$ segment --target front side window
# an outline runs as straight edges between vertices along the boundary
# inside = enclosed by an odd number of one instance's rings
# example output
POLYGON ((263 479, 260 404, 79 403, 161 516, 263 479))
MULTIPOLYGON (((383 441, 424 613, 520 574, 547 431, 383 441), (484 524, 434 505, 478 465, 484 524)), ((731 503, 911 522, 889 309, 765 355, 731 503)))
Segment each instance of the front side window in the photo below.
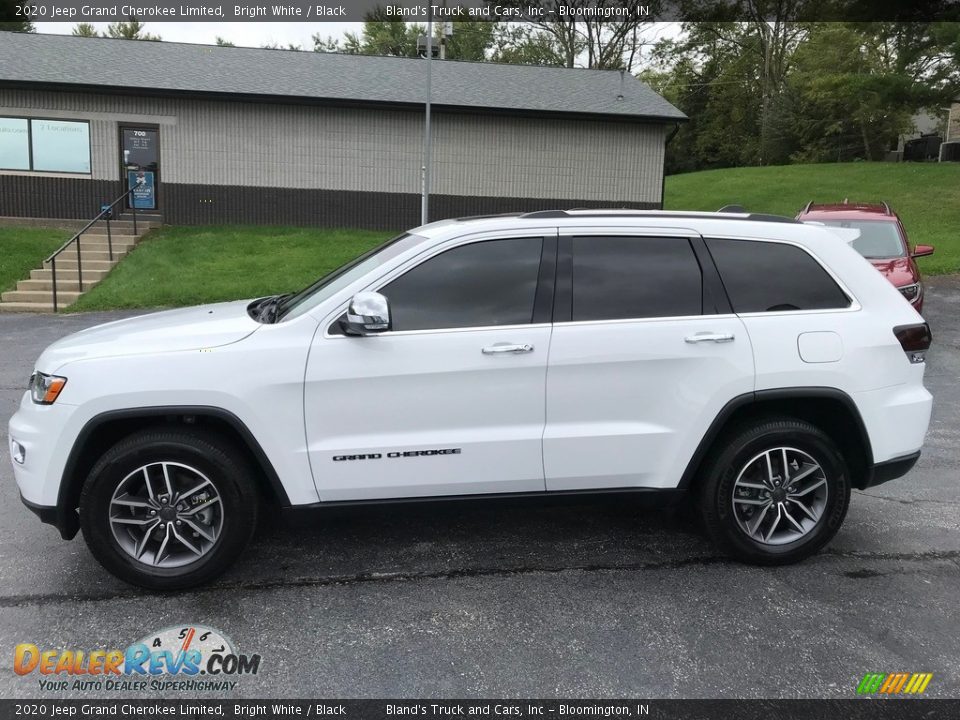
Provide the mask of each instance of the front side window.
POLYGON ((81 121, 70 121, 43 119, 0 118, 0 169, 11 170, 26 170, 90 174, 91 168, 89 123, 81 121))
POLYGON ((851 301, 833 279, 811 255, 797 246, 773 242, 715 239, 706 239, 706 243, 718 269, 735 313, 745 313, 848 308, 851 301))
POLYGON ((389 299, 393 331, 401 331, 527 324, 532 321, 543 242, 541 237, 483 241, 457 247, 430 258, 379 290, 389 299))
POLYGON ((693 250, 687 238, 616 237, 574 237, 573 242, 572 283, 572 321, 584 321, 701 315, 702 311, 702 272, 693 250))

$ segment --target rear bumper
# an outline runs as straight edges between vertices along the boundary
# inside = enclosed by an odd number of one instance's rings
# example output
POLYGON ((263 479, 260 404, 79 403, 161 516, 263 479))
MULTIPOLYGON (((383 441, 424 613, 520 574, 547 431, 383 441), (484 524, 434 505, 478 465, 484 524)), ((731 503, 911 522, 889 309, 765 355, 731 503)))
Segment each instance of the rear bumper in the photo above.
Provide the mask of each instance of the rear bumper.
POLYGON ((862 482, 856 487, 861 490, 879 485, 904 476, 913 468, 922 453, 917 452, 873 465, 862 482))

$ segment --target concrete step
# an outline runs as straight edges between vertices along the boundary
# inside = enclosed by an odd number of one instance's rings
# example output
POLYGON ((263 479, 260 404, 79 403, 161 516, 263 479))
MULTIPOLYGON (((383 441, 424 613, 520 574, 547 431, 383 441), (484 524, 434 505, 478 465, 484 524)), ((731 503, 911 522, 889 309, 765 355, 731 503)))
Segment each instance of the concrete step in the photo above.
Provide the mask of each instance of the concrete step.
MULTIPOLYGON (((97 270, 89 269, 84 265, 82 274, 85 288, 89 283, 99 282, 108 274, 109 270, 97 270)), ((72 282, 76 283, 78 279, 77 275, 76 268, 62 268, 58 261, 57 274, 58 289, 62 282, 72 282)), ((49 283, 52 288, 52 271, 49 269, 31 270, 30 279, 49 283)))
MULTIPOLYGON (((53 308, 52 301, 44 303, 34 302, 0 302, 0 312, 24 312, 47 313, 53 313, 53 308)), ((63 306, 58 304, 61 309, 63 306)))
MULTIPOLYGON (((29 291, 13 290, 0 294, 0 301, 4 302, 48 304, 52 307, 52 293, 43 291, 29 291)), ((77 291, 58 291, 58 305, 63 308, 74 302, 80 297, 81 293, 77 291)))
MULTIPOLYGON (((89 231, 81 236, 81 244, 85 244, 89 242, 101 242, 105 244, 109 241, 106 233, 93 233, 89 231)), ((113 233, 111 237, 114 243, 122 242, 129 243, 136 243, 140 237, 132 234, 123 234, 113 233)))
MULTIPOLYGON (((81 245, 80 257, 84 263, 88 260, 109 260, 109 252, 107 248, 91 247, 81 245)), ((61 262, 69 260, 76 261, 77 253, 74 248, 70 248, 55 259, 59 268, 61 262)), ((113 250, 113 255, 115 259, 119 258, 125 255, 127 250, 123 248, 115 248, 113 250)))
MULTIPOLYGON (((124 235, 140 237, 151 228, 143 225, 138 225, 136 233, 132 225, 118 227, 112 223, 110 233, 112 236, 124 235)), ((105 225, 98 224, 84 231, 83 237, 94 235, 106 237, 108 233, 105 225)))
MULTIPOLYGON (((81 268, 84 274, 88 270, 109 270, 117 263, 119 258, 113 261, 97 259, 93 259, 82 262, 81 268)), ((59 277, 60 270, 69 270, 76 273, 77 269, 77 263, 75 254, 70 258, 62 256, 56 260, 56 266, 59 277)), ((50 268, 52 263, 44 262, 44 268, 50 268)))
MULTIPOLYGON (((52 279, 44 280, 30 279, 17 282, 16 291, 22 291, 43 292, 52 296, 53 283, 52 279)), ((79 292, 80 287, 75 275, 70 279, 63 279, 58 272, 57 285, 58 296, 61 292, 79 292)), ((102 278, 98 278, 89 277, 84 273, 83 284, 83 292, 89 291, 94 286, 99 283, 102 278)))

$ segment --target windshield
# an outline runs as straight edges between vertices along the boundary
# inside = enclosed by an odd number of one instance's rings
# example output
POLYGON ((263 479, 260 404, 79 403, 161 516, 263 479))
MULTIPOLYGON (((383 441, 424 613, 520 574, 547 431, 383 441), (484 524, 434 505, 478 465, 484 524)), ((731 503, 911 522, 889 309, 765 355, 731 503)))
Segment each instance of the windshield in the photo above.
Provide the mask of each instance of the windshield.
POLYGON ((828 226, 859 229, 862 234, 851 245, 864 257, 871 259, 905 257, 905 246, 900 237, 896 223, 884 221, 832 220, 817 220, 828 226))
POLYGON ((278 309, 277 320, 299 316, 320 304, 371 270, 423 241, 421 236, 404 233, 372 249, 322 277, 311 285, 283 300, 278 309))

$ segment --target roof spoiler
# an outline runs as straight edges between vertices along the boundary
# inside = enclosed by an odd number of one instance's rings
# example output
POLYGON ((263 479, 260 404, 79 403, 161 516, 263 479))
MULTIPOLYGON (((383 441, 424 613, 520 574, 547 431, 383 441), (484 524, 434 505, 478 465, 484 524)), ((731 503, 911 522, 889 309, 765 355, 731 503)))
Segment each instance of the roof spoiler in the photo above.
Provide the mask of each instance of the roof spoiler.
POLYGON ((861 236, 861 230, 857 228, 845 228, 827 225, 818 221, 802 221, 803 224, 821 227, 848 244, 851 244, 861 236))

